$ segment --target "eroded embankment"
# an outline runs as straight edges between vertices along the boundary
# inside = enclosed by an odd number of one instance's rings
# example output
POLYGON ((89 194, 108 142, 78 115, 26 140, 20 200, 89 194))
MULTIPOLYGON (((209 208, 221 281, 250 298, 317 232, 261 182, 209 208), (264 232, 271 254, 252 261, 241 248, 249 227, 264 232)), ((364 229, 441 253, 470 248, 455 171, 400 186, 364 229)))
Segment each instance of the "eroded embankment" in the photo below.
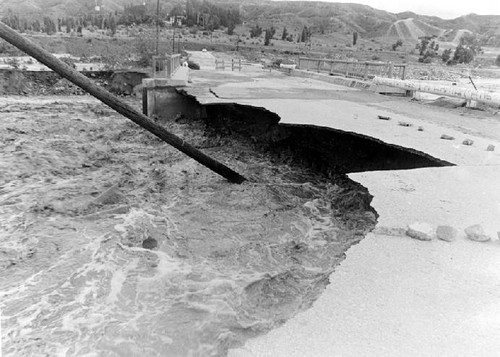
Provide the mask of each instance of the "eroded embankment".
POLYGON ((325 173, 345 173, 380 170, 393 170, 448 166, 452 164, 415 150, 386 144, 379 140, 354 133, 349 133, 329 128, 309 125, 300 125, 280 124, 279 116, 264 109, 234 104, 217 104, 205 106, 209 125, 222 132, 239 134, 252 140, 277 155, 284 152, 288 152, 297 160, 312 167, 315 171, 325 173))
MULTIPOLYGON (((0 95, 88 95, 85 91, 62 77, 58 74, 52 71, 5 70, 4 68, 0 72, 0 95)), ((115 94, 124 95, 130 95, 134 94, 134 89, 141 84, 143 78, 147 78, 147 74, 139 71, 104 71, 82 71, 81 73, 92 80, 98 85, 107 89, 115 94)))

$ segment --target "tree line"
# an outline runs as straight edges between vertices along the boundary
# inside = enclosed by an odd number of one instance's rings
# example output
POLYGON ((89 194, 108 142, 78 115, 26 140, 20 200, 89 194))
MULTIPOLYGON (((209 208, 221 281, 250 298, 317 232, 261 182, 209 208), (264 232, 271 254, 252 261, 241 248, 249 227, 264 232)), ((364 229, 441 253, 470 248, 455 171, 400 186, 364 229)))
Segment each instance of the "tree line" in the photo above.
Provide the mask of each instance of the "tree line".
MULTIPOLYGON (((157 19, 156 6, 130 4, 125 6, 123 12, 98 13, 93 10, 78 16, 56 17, 45 16, 33 19, 29 19, 8 11, 1 21, 17 31, 24 32, 30 31, 45 33, 49 35, 59 32, 71 33, 72 32, 81 33, 82 29, 91 27, 95 29, 109 30, 113 36, 118 25, 126 26, 155 23, 157 19)), ((159 14, 160 26, 164 26, 164 20, 173 18, 176 23, 178 19, 185 25, 190 27, 197 25, 211 31, 224 27, 228 27, 228 33, 231 34, 237 24, 241 24, 241 17, 238 7, 214 4, 206 0, 187 0, 185 6, 178 4, 168 11, 161 10, 159 14)))
MULTIPOLYGON (((431 63, 433 58, 440 57, 443 62, 449 65, 454 65, 459 63, 463 63, 467 64, 472 62, 476 55, 483 53, 480 40, 474 35, 470 33, 466 33, 461 37, 457 46, 454 51, 451 49, 445 49, 439 56, 439 44, 434 41, 434 37, 430 36, 427 36, 420 38, 420 42, 416 45, 416 48, 419 52, 419 62, 427 63, 431 63)), ((393 50, 398 47, 393 44, 393 50)), ((402 45, 402 41, 396 45, 402 45)))
POLYGON ((57 17, 53 18, 48 16, 44 16, 40 19, 29 19, 20 17, 13 13, 9 13, 1 19, 2 22, 21 33, 30 31, 43 33, 51 35, 57 32, 63 32, 70 33, 72 32, 81 33, 83 28, 87 28, 92 27, 96 29, 109 30, 113 35, 116 31, 117 26, 122 23, 121 17, 117 17, 113 12, 106 15, 102 14, 90 14, 78 16, 66 17, 57 17))

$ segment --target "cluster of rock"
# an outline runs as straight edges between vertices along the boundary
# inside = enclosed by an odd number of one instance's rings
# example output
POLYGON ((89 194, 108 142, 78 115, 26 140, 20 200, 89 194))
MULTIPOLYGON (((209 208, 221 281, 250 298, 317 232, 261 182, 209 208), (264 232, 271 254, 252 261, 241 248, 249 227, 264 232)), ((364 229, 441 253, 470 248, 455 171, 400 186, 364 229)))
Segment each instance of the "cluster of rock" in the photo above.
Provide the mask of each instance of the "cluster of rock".
MULTIPOLYGON (((440 139, 445 140, 455 140, 455 137, 446 134, 442 134, 440 138, 440 139)), ((472 146, 474 143, 475 142, 471 139, 467 138, 468 139, 463 140, 462 144, 468 146, 472 146)), ((495 145, 491 144, 487 146, 486 151, 494 151, 495 149, 495 145)))
MULTIPOLYGON (((443 226, 439 226, 435 230, 430 224, 424 223, 418 223, 418 222, 409 225, 406 231, 406 235, 412 238, 424 241, 429 241, 436 237, 441 240, 449 242, 456 240, 459 232, 456 228, 444 225, 443 226)), ((483 227, 478 224, 467 227, 464 231, 467 238, 473 241, 482 242, 490 241, 492 238, 485 233, 483 227)), ((500 239, 500 231, 498 234, 500 239)))
POLYGON ((455 82, 461 78, 466 78, 465 75, 450 71, 445 68, 436 67, 432 67, 424 69, 416 67, 416 68, 410 66, 407 70, 405 77, 406 79, 429 80, 444 80, 448 81, 455 82))

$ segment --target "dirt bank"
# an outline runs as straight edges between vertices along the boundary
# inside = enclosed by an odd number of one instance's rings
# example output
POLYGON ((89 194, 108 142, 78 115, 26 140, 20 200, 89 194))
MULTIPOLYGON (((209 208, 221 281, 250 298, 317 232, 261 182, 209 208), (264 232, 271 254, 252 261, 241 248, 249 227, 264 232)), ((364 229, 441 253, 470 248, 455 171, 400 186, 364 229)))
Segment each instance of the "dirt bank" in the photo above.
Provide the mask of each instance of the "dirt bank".
POLYGON ((230 133, 237 134, 249 139, 265 150, 279 156, 288 156, 290 160, 309 167, 316 172, 320 172, 332 177, 341 173, 380 170, 395 170, 428 167, 450 166, 450 163, 434 158, 417 151, 383 143, 372 138, 319 126, 280 124, 279 116, 265 109, 242 105, 232 104, 205 105, 207 116, 206 123, 218 133, 230 133))
MULTIPOLYGON (((1 70, 0 71, 0 95, 88 95, 87 93, 69 81, 63 78, 55 72, 49 71, 2 70, 1 70)), ((142 85, 142 79, 149 76, 146 72, 131 70, 122 70, 118 71, 85 71, 80 73, 93 80, 98 85, 105 88, 114 93, 121 95, 129 95, 136 94, 138 86, 142 85)))

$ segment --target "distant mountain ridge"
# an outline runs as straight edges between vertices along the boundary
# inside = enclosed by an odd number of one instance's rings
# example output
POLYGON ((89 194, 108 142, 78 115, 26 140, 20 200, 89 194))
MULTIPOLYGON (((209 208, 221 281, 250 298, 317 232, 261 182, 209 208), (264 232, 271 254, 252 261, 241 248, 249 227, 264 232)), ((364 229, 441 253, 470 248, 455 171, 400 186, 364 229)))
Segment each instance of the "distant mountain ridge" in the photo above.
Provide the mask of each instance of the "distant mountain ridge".
MULTIPOLYGON (((208 0, 214 3, 238 4, 243 20, 249 24, 258 24, 265 27, 272 26, 276 28, 289 27, 299 29, 305 26, 311 27, 317 32, 334 32, 343 33, 358 32, 366 38, 385 37, 391 37, 417 41, 420 36, 442 36, 443 40, 451 41, 456 40, 456 35, 468 32, 479 34, 494 44, 500 44, 500 15, 479 15, 471 14, 448 20, 433 16, 419 15, 412 12, 392 13, 365 5, 348 3, 306 2, 302 1, 239 0, 208 0)), ((97 4, 103 12, 116 11, 122 11, 126 5, 146 4, 150 7, 156 6, 156 0, 0 0, 0 17, 5 15, 9 10, 22 16, 46 16, 63 17, 94 11, 97 4)), ((162 7, 172 7, 176 4, 185 5, 186 1, 176 0, 159 0, 162 7)))

